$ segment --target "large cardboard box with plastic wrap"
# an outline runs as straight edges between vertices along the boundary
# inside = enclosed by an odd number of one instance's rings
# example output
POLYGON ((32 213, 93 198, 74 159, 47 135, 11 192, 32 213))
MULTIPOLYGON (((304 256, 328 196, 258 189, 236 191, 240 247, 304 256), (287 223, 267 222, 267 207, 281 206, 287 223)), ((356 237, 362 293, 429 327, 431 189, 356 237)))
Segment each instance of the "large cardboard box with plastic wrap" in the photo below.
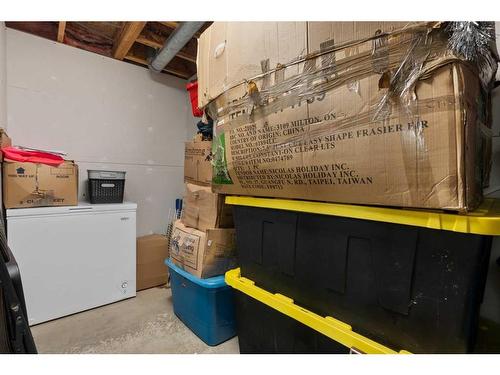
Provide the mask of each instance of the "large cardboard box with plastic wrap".
POLYGON ((228 23, 216 22, 203 33, 199 41, 198 68, 199 101, 216 121, 213 145, 214 191, 223 193, 351 203, 461 210, 474 209, 481 200, 482 185, 487 179, 489 168, 488 93, 481 84, 478 70, 448 48, 448 34, 440 23, 347 22, 333 23, 304 22, 286 23, 228 23))

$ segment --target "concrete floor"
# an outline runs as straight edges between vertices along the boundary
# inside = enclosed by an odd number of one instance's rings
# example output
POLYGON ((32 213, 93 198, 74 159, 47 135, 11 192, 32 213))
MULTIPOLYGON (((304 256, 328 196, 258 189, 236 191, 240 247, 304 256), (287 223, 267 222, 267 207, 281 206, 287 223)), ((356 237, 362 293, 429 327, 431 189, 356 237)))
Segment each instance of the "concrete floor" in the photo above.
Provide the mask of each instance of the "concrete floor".
MULTIPOLYGON (((218 353, 235 354, 239 353, 238 341, 236 337, 215 347, 208 346, 186 327, 174 314, 170 288, 159 287, 138 292, 137 297, 34 326, 31 328, 39 353, 162 353, 166 354, 183 353, 218 353)), ((500 323, 483 318, 479 325, 478 338, 475 353, 500 353, 500 323)))
POLYGON ((138 292, 137 297, 41 324, 31 328, 39 353, 239 353, 237 337, 215 347, 208 346, 186 327, 174 314, 170 288, 159 287, 138 292))

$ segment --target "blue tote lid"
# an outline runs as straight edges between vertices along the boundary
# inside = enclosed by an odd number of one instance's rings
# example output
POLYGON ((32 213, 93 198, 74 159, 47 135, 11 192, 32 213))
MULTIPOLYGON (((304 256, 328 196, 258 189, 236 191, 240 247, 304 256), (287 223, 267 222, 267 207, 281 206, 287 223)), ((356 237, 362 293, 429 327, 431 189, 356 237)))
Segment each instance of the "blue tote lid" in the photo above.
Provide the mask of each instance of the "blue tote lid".
POLYGON ((203 279, 197 277, 184 270, 175 264, 174 264, 169 258, 165 260, 165 264, 173 271, 179 274, 190 281, 202 287, 207 288, 217 288, 226 287, 227 285, 224 279, 224 275, 217 276, 209 278, 203 279))

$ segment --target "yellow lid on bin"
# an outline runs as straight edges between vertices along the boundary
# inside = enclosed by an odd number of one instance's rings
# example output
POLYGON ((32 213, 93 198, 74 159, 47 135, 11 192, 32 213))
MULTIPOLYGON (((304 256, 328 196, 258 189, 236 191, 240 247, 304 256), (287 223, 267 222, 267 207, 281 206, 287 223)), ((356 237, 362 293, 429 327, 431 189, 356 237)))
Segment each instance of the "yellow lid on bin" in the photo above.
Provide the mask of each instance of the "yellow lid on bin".
POLYGON ((368 354, 412 354, 404 349, 398 352, 387 347, 361 335, 353 331, 350 325, 332 317, 323 317, 314 313, 295 304, 292 299, 280 294, 273 294, 255 285, 253 281, 247 278, 241 277, 239 268, 226 272, 225 277, 226 283, 235 289, 296 320, 351 349, 368 354))
POLYGON ((422 227, 432 229, 444 230, 464 233, 495 236, 500 235, 500 199, 485 199, 480 207, 474 211, 464 214, 441 211, 395 208, 343 204, 269 198, 261 198, 241 196, 226 196, 226 204, 245 206, 293 211, 375 221, 422 227))

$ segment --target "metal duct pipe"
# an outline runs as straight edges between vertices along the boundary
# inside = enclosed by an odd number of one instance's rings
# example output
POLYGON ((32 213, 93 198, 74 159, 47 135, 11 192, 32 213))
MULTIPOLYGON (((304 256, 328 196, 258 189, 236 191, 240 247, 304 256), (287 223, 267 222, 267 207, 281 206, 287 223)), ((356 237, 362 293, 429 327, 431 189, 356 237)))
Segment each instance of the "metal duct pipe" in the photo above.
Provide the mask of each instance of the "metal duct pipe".
POLYGON ((149 66, 151 70, 158 73, 162 71, 165 67, 175 56, 189 41, 199 29, 203 26, 205 22, 183 22, 178 26, 166 41, 163 46, 150 62, 149 66))

